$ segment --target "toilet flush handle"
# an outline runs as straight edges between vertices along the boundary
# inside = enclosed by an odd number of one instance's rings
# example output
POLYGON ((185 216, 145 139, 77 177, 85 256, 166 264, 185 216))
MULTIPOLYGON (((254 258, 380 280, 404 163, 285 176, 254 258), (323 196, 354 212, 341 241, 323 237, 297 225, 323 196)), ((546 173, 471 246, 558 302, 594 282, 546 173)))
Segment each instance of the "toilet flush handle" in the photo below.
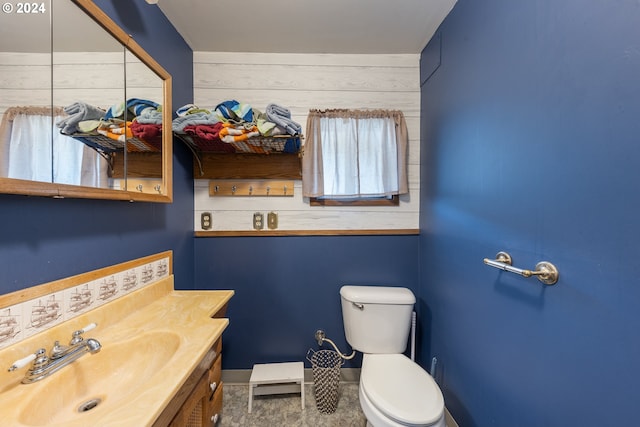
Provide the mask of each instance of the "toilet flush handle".
POLYGON ((354 306, 360 310, 364 310, 364 304, 353 302, 352 301, 353 306, 354 306))

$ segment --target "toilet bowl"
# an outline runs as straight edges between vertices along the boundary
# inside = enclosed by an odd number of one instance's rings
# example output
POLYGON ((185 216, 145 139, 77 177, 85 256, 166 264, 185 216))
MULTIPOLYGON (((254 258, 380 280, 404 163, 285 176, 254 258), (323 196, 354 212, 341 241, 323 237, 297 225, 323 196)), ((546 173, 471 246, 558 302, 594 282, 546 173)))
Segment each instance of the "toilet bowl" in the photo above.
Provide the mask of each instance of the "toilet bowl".
POLYGON ((441 391, 430 375, 417 364, 402 354, 364 354, 363 359, 360 381, 359 393, 361 406, 370 426, 377 427, 445 427, 444 410, 444 401, 441 391))
POLYGON ((438 386, 431 376, 419 365, 404 355, 410 328, 410 318, 416 298, 408 288, 345 285, 340 291, 344 325, 347 341, 353 349, 363 352, 359 391, 360 403, 368 422, 366 426, 379 427, 446 427, 444 412, 444 399, 438 386))

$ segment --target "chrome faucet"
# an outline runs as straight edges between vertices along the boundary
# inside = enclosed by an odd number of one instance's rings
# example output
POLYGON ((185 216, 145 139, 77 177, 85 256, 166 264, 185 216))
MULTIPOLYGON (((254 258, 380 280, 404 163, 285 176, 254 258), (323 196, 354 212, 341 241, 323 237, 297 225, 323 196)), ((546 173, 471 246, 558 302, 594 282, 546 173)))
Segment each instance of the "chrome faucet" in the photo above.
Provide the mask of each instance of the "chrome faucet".
POLYGON ((20 368, 33 361, 31 368, 27 371, 22 381, 25 384, 29 384, 45 378, 71 363, 87 353, 95 354, 100 351, 101 345, 98 341, 92 338, 84 340, 82 334, 96 327, 96 323, 93 323, 80 330, 73 332, 72 337, 68 346, 61 345, 56 341, 48 357, 45 349, 41 348, 37 352, 15 362, 7 371, 13 371, 20 368))

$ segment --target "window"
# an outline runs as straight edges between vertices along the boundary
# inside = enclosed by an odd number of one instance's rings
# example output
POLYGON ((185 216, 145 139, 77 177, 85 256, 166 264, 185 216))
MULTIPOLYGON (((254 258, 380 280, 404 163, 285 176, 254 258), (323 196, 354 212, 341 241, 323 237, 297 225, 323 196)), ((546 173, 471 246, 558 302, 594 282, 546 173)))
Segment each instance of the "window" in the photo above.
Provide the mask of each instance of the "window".
POLYGON ((0 176, 18 179, 88 186, 106 186, 108 167, 108 162, 94 150, 77 140, 61 134, 54 123, 65 117, 61 108, 56 107, 53 119, 51 107, 11 107, 5 111, 0 126, 0 176))
POLYGON ((312 205, 378 205, 399 204, 399 194, 408 193, 406 158, 408 141, 406 124, 402 112, 386 110, 363 111, 359 110, 311 110, 308 117, 306 139, 302 164, 303 174, 303 196, 309 197, 312 205))

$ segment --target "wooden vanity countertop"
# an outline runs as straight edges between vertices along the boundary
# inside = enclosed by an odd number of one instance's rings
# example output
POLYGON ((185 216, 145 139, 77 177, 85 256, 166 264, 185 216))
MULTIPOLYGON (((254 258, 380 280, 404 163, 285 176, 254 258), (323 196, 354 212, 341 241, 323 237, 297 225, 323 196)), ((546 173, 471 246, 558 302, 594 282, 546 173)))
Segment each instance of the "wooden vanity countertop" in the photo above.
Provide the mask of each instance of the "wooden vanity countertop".
MULTIPOLYGON (((113 366, 114 358, 122 357, 122 367, 135 351, 144 352, 147 348, 146 360, 152 360, 155 352, 149 351, 142 339, 135 341, 136 337, 152 336, 156 337, 171 336, 174 342, 179 338, 179 344, 166 362, 162 361, 160 369, 145 380, 143 385, 135 385, 126 390, 115 389, 119 381, 101 381, 105 386, 103 402, 90 411, 82 413, 68 411, 53 416, 47 426, 62 425, 66 427, 94 425, 117 426, 151 426, 228 325, 229 320, 225 318, 213 318, 229 301, 235 293, 231 290, 195 291, 175 291, 173 275, 8 347, 0 351, 0 411, 3 425, 21 426, 36 425, 23 415, 29 411, 39 411, 39 405, 32 404, 48 399, 54 399, 57 394, 64 395, 66 385, 55 379, 74 364, 80 364, 92 357, 97 361, 103 351, 112 346, 127 349, 116 354, 105 352, 111 358, 109 365, 113 366), (96 323, 98 327, 86 333, 84 337, 97 339, 102 345, 102 350, 94 355, 87 354, 49 377, 32 384, 20 384, 29 366, 7 373, 7 368, 15 361, 35 352, 40 347, 46 348, 48 352, 56 339, 66 345, 74 331, 82 328, 91 323, 96 323), (119 402, 110 404, 111 396, 119 402)), ((101 363, 93 363, 99 367, 90 371, 95 380, 112 375, 108 370, 100 371, 101 363)), ((83 393, 77 389, 79 381, 71 381, 69 394, 83 393)), ((136 376, 136 366, 130 374, 136 376)), ((65 406, 60 404, 62 412, 65 406)))

